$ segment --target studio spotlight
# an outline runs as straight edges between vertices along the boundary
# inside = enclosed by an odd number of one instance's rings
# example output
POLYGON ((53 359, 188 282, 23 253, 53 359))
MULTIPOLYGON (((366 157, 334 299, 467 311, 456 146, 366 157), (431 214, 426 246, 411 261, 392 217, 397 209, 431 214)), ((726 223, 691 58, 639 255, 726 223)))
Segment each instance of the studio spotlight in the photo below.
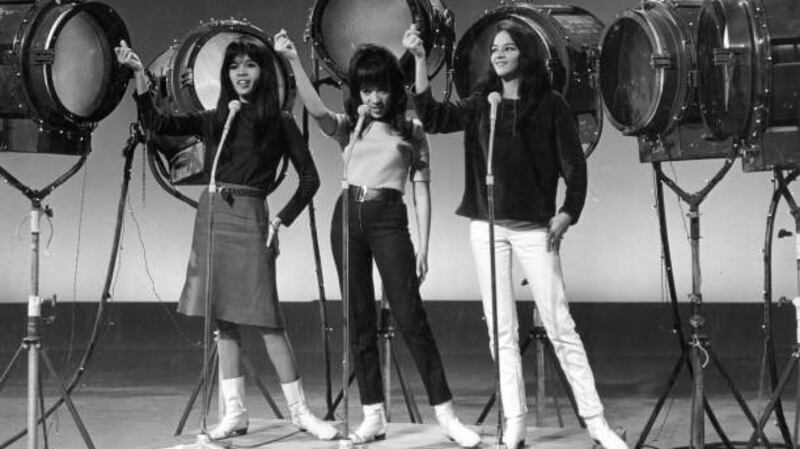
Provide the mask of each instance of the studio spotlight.
POLYGON ((753 171, 800 167, 800 19, 800 2, 793 0, 706 0, 701 10, 698 28, 699 93, 702 116, 708 129, 718 138, 732 137, 742 149, 742 158, 745 171, 753 171))
POLYGON ((640 161, 647 162, 727 157, 731 151, 730 142, 722 142, 722 138, 710 139, 703 125, 697 95, 697 55, 695 38, 702 1, 695 0, 648 1, 639 7, 621 12, 603 34, 600 58, 600 87, 610 122, 624 134, 638 138, 640 161))
POLYGON ((450 60, 455 34, 452 14, 440 0, 317 0, 312 10, 307 29, 307 37, 312 40, 315 53, 331 76, 339 83, 346 83, 346 74, 349 62, 357 47, 363 43, 372 43, 384 46, 398 57, 408 80, 413 80, 414 61, 402 45, 403 34, 412 23, 416 24, 426 47, 428 73, 431 78, 450 60))
POLYGON ((560 5, 538 6, 525 3, 519 3, 499 7, 489 11, 466 31, 455 49, 453 78, 457 93, 464 99, 480 83, 486 80, 489 66, 489 51, 495 31, 495 25, 504 20, 511 20, 533 31, 539 38, 537 43, 542 54, 547 56, 547 62, 554 88, 563 94, 572 111, 578 119, 580 136, 585 147, 593 148, 599 138, 602 116, 602 108, 595 84, 596 60, 599 41, 604 25, 589 12, 577 7, 560 5))
POLYGON ((122 20, 112 8, 101 3, 77 1, 0 1, 0 104, 0 151, 85 155, 91 150, 90 135, 97 122, 105 117, 117 106, 125 92, 130 74, 116 64, 114 48, 122 39, 130 41, 127 30, 122 20))
MULTIPOLYGON (((187 114, 216 108, 220 91, 219 76, 224 53, 229 43, 243 37, 250 37, 262 42, 273 55, 281 105, 284 110, 292 110, 295 93, 294 76, 287 63, 274 52, 271 39, 260 29, 246 21, 232 19, 228 20, 213 20, 198 26, 158 56, 146 69, 153 84, 150 92, 155 96, 157 108, 172 114, 187 114)), ((148 144, 167 154, 174 154, 169 161, 169 172, 167 176, 173 185, 207 184, 208 180, 203 170, 205 145, 198 136, 177 137, 158 135, 148 137, 148 144)))

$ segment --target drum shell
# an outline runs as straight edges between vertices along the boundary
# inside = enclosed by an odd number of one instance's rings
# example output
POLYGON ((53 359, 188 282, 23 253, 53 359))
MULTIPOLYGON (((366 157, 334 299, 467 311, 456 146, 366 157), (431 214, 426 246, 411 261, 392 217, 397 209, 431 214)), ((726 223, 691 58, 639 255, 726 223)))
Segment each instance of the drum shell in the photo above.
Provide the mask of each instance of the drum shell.
MULTIPOLYGON (((403 29, 408 28, 412 22, 416 24, 424 43, 426 52, 426 62, 429 78, 433 78, 451 58, 455 35, 453 15, 441 0, 404 0, 408 8, 408 14, 411 19, 403 29)), ((333 1, 341 1, 345 2, 350 0, 317 0, 314 4, 308 22, 308 34, 312 41, 314 52, 332 78, 339 83, 347 83, 347 67, 356 47, 363 43, 376 43, 372 39, 356 42, 346 42, 340 45, 349 49, 345 54, 335 55, 327 49, 332 43, 326 42, 325 29, 325 11, 333 1)), ((385 45, 397 56, 409 83, 413 83, 414 73, 414 58, 399 46, 403 34, 401 34, 391 41, 398 43, 398 48, 393 49, 391 45, 385 45)))
POLYGON ((757 144, 769 127, 797 126, 800 89, 796 80, 800 77, 800 20, 800 4, 794 0, 781 0, 737 2, 726 0, 709 0, 703 8, 698 35, 698 59, 702 69, 700 79, 700 95, 703 118, 710 131, 718 137, 734 137, 748 145, 757 144))
POLYGON ((647 1, 639 8, 625 11, 604 31, 600 61, 600 86, 609 119, 615 127, 627 135, 648 135, 648 139, 667 134, 680 123, 701 123, 696 93, 696 50, 694 42, 698 15, 702 4, 700 0, 666 1, 647 1), (636 79, 619 79, 620 66, 616 64, 620 55, 628 55, 627 63, 631 64, 636 52, 627 52, 620 48, 618 42, 634 34, 623 28, 627 26, 636 28, 639 32, 636 36, 645 36, 649 49, 647 67, 637 69, 640 76, 636 79), (637 98, 625 97, 633 92, 640 93, 637 98), (620 92, 627 101, 619 102, 620 92), (643 91, 649 101, 642 101, 643 91), (640 104, 632 104, 636 99, 640 104))
POLYGON ((466 31, 457 44, 454 57, 454 81, 457 93, 465 99, 476 86, 485 80, 489 69, 489 48, 492 43, 487 41, 493 25, 503 20, 512 20, 530 29, 540 37, 539 46, 541 51, 550 57, 547 62, 554 88, 563 94, 575 114, 591 112, 597 108, 595 88, 592 78, 596 71, 595 62, 598 45, 604 25, 588 11, 573 6, 517 4, 495 8, 489 11, 466 31), (486 52, 477 65, 471 59, 475 57, 467 52, 477 46, 478 53, 486 52))

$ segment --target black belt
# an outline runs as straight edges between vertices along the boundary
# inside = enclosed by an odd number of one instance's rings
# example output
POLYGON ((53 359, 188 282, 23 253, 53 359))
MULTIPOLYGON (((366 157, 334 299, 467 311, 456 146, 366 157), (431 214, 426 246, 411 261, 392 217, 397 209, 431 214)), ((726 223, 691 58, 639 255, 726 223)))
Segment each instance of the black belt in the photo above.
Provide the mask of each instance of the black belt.
POLYGON ((238 187, 228 186, 223 185, 217 187, 217 191, 223 196, 235 196, 258 197, 267 197, 267 192, 263 189, 243 187, 238 187))
POLYGON ((402 201, 403 192, 390 188, 372 188, 364 186, 360 186, 350 185, 348 189, 350 198, 356 202, 378 201, 385 202, 395 202, 402 201))

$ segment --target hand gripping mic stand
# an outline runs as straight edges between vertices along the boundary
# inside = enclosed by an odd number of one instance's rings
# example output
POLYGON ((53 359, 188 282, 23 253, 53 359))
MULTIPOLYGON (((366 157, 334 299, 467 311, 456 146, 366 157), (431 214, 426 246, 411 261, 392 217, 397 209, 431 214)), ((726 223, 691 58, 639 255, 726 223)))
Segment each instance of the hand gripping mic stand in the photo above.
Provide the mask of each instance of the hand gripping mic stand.
MULTIPOLYGON (((48 206, 42 207, 42 200, 77 173, 85 163, 87 156, 83 155, 70 169, 42 190, 34 190, 24 184, 0 166, 0 177, 31 200, 30 224, 31 244, 31 265, 30 294, 28 298, 27 325, 27 332, 19 351, 14 355, 15 360, 24 347, 28 352, 27 405, 27 449, 37 449, 37 426, 41 421, 45 446, 48 447, 47 434, 44 417, 39 418, 39 410, 44 414, 44 402, 40 370, 40 361, 44 361, 46 368, 61 394, 61 399, 66 405, 76 425, 87 448, 94 449, 94 445, 74 405, 64 384, 44 347, 44 342, 41 332, 42 317, 41 310, 43 304, 53 304, 55 300, 51 298, 43 298, 39 296, 40 222, 43 214, 51 216, 52 211, 48 206)), ((6 380, 14 361, 14 359, 0 378, 0 388, 6 380)))
MULTIPOLYGON (((489 147, 487 159, 487 171, 486 180, 489 223, 490 272, 491 282, 491 299, 493 340, 495 387, 495 396, 500 398, 500 359, 498 335, 496 268, 494 232, 495 220, 494 187, 494 178, 492 166, 494 147, 497 107, 501 100, 500 94, 492 91, 487 98, 490 105, 490 124, 489 147)), ((497 440, 494 449, 505 449, 506 446, 503 441, 503 407, 502 400, 499 400, 497 411, 497 440)))

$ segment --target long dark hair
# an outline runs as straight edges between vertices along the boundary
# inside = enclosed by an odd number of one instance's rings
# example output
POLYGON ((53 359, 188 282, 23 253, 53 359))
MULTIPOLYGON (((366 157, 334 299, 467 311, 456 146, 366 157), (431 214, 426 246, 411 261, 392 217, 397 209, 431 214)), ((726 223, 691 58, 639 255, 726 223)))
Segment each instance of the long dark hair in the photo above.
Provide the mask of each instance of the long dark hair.
POLYGON ((253 37, 245 36, 233 41, 227 46, 220 71, 220 93, 216 110, 218 122, 223 124, 229 114, 228 105, 230 101, 239 98, 230 79, 229 68, 237 57, 246 55, 260 67, 260 76, 250 97, 249 101, 256 106, 258 124, 256 128, 256 142, 264 142, 265 138, 276 136, 273 130, 277 130, 279 125, 280 105, 278 94, 278 85, 274 68, 274 59, 265 43, 253 37))
MULTIPOLYGON (((492 42, 497 35, 503 31, 507 32, 520 52, 518 69, 520 105, 524 116, 530 114, 543 96, 551 92, 553 88, 551 83, 550 74, 545 63, 545 58, 537 44, 539 37, 530 29, 522 26, 511 20, 503 20, 496 24, 492 42)), ((501 92, 502 86, 501 80, 489 61, 489 67, 487 80, 483 87, 485 95, 493 91, 501 92)))
POLYGON ((363 44, 357 48, 349 63, 348 72, 348 80, 349 94, 345 100, 345 112, 353 127, 358 119, 357 109, 362 103, 360 92, 363 87, 375 87, 383 90, 387 90, 390 94, 390 103, 382 120, 386 121, 405 139, 409 139, 412 134, 412 122, 406 118, 406 109, 408 100, 404 85, 404 76, 397 58, 389 50, 384 47, 372 44, 363 44))

